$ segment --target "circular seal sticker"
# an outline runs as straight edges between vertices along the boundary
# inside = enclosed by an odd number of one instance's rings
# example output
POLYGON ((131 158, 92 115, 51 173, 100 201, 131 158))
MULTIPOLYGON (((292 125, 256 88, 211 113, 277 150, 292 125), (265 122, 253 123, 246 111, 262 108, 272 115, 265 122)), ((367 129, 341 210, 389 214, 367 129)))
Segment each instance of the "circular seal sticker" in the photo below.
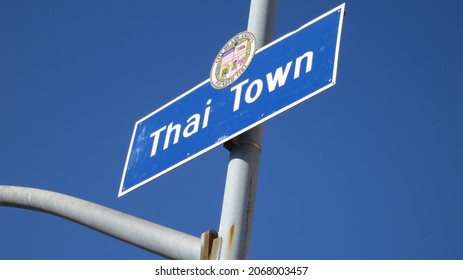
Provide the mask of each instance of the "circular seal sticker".
POLYGON ((256 39, 253 33, 245 31, 247 32, 242 32, 236 35, 226 43, 217 56, 211 69, 210 80, 212 87, 219 89, 227 87, 237 80, 246 70, 249 66, 252 60, 256 50, 256 39))

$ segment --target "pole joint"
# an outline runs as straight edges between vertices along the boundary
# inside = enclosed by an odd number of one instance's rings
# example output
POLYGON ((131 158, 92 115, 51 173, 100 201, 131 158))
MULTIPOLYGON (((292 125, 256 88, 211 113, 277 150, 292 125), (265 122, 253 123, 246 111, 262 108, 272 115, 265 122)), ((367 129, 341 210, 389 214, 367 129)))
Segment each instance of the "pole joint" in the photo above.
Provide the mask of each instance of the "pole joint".
POLYGON ((259 153, 260 154, 262 150, 261 144, 255 141, 247 139, 245 139, 238 137, 236 137, 224 143, 223 146, 223 147, 229 151, 231 151, 234 146, 249 145, 257 149, 259 153))

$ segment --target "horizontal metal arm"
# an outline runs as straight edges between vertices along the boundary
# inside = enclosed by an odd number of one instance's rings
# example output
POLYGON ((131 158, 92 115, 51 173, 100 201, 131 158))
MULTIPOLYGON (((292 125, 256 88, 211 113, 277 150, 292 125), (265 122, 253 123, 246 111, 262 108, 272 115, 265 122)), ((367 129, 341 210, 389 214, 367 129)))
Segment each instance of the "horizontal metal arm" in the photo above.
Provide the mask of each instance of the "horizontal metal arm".
POLYGON ((129 215, 100 205, 70 196, 54 192, 39 189, 13 186, 0 185, 0 206, 7 206, 27 209, 44 212, 62 217, 93 229, 128 243, 170 259, 200 259, 201 243, 200 238, 187 234, 129 215))

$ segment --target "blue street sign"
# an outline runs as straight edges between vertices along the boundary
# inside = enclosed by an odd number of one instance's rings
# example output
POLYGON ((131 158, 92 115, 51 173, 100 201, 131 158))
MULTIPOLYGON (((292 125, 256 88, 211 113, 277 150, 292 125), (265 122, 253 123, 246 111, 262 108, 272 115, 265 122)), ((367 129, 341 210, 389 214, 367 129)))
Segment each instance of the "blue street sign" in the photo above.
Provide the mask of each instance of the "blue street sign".
POLYGON ((336 81, 337 62, 344 10, 343 4, 257 51, 251 64, 240 78, 225 89, 214 89, 208 79, 164 106, 138 121, 135 125, 119 191, 119 197, 162 175, 184 163, 198 156, 302 102, 334 85, 336 81))

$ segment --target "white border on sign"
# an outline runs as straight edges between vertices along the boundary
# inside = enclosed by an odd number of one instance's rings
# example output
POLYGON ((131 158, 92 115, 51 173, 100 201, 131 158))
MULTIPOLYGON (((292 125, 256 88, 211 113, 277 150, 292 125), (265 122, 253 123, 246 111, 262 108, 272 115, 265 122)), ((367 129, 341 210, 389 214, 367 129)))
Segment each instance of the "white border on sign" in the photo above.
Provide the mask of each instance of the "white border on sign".
POLYGON ((205 84, 210 82, 210 78, 204 81, 171 101, 138 121, 135 124, 128 153, 124 167, 118 197, 122 196, 161 176, 187 162, 203 154, 224 143, 250 129, 299 104, 335 85, 337 76, 338 58, 345 6, 345 2, 337 7, 310 21, 299 28, 273 41, 272 42, 256 51, 256 54, 266 49, 316 22, 325 17, 335 12, 342 13, 339 18, 338 35, 335 49, 335 53, 333 69, 333 76, 330 84, 325 86, 287 106, 275 112, 245 128, 217 142, 205 149, 192 155, 168 168, 145 180, 125 190, 122 190, 129 160, 136 132, 137 125, 160 111, 174 103, 178 100, 189 94, 205 84))

